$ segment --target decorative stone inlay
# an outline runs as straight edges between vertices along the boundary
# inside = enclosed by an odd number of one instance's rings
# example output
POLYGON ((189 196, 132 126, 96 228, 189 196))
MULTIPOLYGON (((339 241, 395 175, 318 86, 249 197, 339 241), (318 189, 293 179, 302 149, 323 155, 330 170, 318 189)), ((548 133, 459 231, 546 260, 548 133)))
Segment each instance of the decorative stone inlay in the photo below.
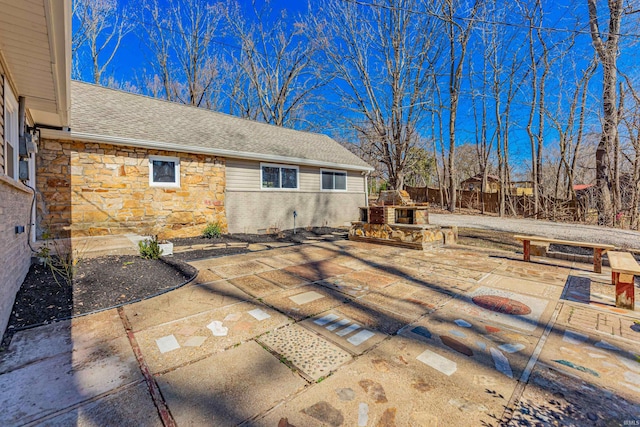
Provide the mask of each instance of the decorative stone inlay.
POLYGON ((531 313, 531 308, 520 302, 509 298, 492 295, 480 295, 472 298, 473 303, 485 309, 499 313, 515 315, 527 315, 531 313))
POLYGON ((309 331, 297 325, 293 325, 260 337, 260 341, 292 364, 310 378, 316 380, 327 375, 334 370, 351 359, 349 353, 309 331))
POLYGON ((302 410, 303 413, 321 422, 325 425, 328 425, 332 427, 338 427, 343 425, 344 421, 344 417, 342 413, 327 402, 326 401, 322 401, 302 410))
POLYGON ((460 353, 470 357, 474 354, 471 348, 463 343, 451 337, 445 335, 441 335, 440 338, 443 344, 452 349, 460 353))

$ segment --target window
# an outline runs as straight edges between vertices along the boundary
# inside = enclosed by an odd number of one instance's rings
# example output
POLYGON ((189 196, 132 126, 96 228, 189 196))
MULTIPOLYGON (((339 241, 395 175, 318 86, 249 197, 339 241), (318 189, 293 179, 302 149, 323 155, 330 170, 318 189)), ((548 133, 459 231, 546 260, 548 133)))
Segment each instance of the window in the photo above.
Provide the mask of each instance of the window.
POLYGON ((346 180, 347 174, 343 171, 321 170, 321 189, 325 191, 346 191, 347 187, 346 180))
POLYGON ((17 102, 8 84, 5 87, 5 142, 5 147, 4 151, 5 155, 5 174, 16 180, 18 179, 18 107, 17 102))
POLYGON ((298 167, 294 166, 289 166, 269 164, 261 164, 261 189, 298 189, 298 167))
POLYGON ((149 163, 150 170, 149 181, 149 185, 153 187, 174 187, 172 188, 180 187, 180 165, 179 158, 175 157, 155 156, 149 156, 149 163))

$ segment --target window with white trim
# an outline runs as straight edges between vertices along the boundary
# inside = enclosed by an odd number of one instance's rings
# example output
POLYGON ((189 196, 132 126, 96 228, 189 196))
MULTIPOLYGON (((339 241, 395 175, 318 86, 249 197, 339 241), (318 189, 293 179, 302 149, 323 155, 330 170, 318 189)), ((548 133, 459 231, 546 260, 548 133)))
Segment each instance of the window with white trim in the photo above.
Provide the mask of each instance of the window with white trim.
POLYGON ((299 167, 293 166, 261 163, 261 189, 277 190, 279 189, 284 190, 299 189, 299 167))
POLYGON ((18 162, 19 150, 18 142, 19 138, 18 133, 18 104, 8 84, 5 87, 5 109, 4 113, 5 123, 4 159, 5 163, 5 171, 6 175, 16 180, 18 179, 18 162))
POLYGON ((176 188, 180 187, 180 161, 178 157, 156 156, 149 156, 149 185, 152 187, 161 187, 176 188))
POLYGON ((324 191, 346 191, 347 187, 347 173, 344 171, 327 170, 321 169, 321 189, 324 191))

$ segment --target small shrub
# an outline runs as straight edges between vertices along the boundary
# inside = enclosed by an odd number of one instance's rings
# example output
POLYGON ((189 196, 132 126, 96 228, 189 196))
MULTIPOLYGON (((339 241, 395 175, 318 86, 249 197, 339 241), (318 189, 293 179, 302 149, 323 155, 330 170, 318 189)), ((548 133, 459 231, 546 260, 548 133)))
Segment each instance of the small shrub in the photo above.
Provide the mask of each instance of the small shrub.
POLYGON ((36 254, 44 266, 48 266, 52 273, 54 279, 59 286, 64 286, 58 279, 61 278, 66 286, 72 286, 74 276, 86 250, 86 246, 83 248, 73 249, 70 239, 65 239, 57 238, 48 231, 44 231, 42 237, 45 243, 36 254))
POLYGON ((216 223, 208 223, 203 232, 203 237, 211 239, 212 238, 217 238, 221 237, 222 233, 222 230, 220 224, 216 222, 216 223))
POLYGON ((141 257, 145 259, 158 259, 162 254, 162 250, 159 245, 157 235, 154 235, 151 239, 147 239, 139 242, 139 249, 141 257))

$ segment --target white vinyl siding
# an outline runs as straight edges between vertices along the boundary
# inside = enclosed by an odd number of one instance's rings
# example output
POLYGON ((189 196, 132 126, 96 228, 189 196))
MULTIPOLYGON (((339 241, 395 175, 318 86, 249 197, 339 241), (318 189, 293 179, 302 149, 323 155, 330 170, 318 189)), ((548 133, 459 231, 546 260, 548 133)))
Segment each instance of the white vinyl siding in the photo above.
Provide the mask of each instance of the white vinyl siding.
MULTIPOLYGON (((231 159, 227 159, 226 164, 226 187, 227 191, 261 191, 261 173, 260 162, 247 160, 231 159)), ((320 172, 321 168, 304 166, 299 166, 298 173, 299 190, 289 190, 289 191, 312 192, 321 192, 320 179, 320 172)), ((364 193, 365 190, 364 177, 360 171, 347 171, 347 192, 354 193, 364 193)), ((283 189, 279 191, 285 191, 288 189, 283 189)))

